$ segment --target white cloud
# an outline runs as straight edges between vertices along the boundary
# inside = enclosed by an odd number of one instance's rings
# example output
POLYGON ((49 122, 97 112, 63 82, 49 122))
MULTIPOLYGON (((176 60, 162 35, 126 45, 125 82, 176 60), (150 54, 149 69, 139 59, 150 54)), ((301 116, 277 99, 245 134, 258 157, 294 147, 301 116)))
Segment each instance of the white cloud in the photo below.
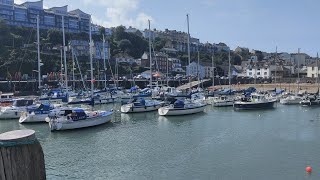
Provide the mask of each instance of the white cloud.
POLYGON ((140 0, 83 0, 83 2, 87 5, 93 5, 102 6, 106 11, 103 18, 99 17, 101 18, 95 17, 97 16, 92 15, 92 19, 94 23, 100 24, 104 26, 111 27, 122 25, 128 26, 132 26, 138 28, 143 29, 147 27, 148 19, 152 21, 153 21, 153 18, 149 15, 145 14, 144 12, 140 12, 139 5, 140 0))

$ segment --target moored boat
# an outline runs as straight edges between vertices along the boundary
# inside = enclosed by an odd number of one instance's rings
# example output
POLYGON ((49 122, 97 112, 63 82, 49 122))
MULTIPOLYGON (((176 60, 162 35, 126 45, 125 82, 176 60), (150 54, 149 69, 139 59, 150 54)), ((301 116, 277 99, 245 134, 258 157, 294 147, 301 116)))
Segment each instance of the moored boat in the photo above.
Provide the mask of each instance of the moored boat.
POLYGON ((21 112, 27 109, 31 109, 31 110, 36 108, 37 106, 34 104, 33 100, 23 99, 15 99, 12 106, 5 107, 1 107, 0 112, 0 119, 19 119, 20 115, 21 117, 21 112))
POLYGON ((235 101, 235 100, 234 96, 226 96, 222 95, 224 96, 212 97, 208 97, 207 102, 215 107, 222 107, 233 106, 233 105, 235 101))
POLYGON ((249 97, 244 97, 240 99, 242 100, 236 101, 234 102, 234 106, 233 104, 235 110, 250 110, 263 109, 267 109, 274 108, 274 105, 277 100, 274 98, 266 98, 266 95, 260 94, 253 94, 249 97))
POLYGON ((111 121, 113 112, 111 111, 86 111, 82 109, 61 109, 58 116, 51 116, 46 119, 49 123, 50 130, 53 131, 69 130, 83 128, 95 126, 97 126, 108 122, 111 121))
POLYGON ((316 95, 309 95, 305 97, 300 103, 302 106, 320 106, 320 97, 316 95))
POLYGON ((42 122, 46 122, 45 119, 48 115, 51 112, 49 111, 54 109, 54 106, 49 104, 41 104, 38 108, 32 109, 27 109, 26 111, 22 112, 20 117, 19 119, 19 123, 29 123, 42 122))
POLYGON ((181 100, 177 100, 175 103, 168 106, 162 107, 158 109, 158 114, 162 116, 171 116, 186 115, 198 113, 203 112, 206 106, 206 104, 198 102, 185 102, 181 100))
POLYGON ((130 113, 147 112, 154 111, 159 109, 162 105, 163 104, 159 101, 155 100, 146 100, 142 98, 138 98, 140 99, 134 99, 134 101, 128 104, 122 105, 121 108, 121 112, 124 113, 130 113))
POLYGON ((298 104, 303 100, 303 96, 294 95, 290 95, 284 98, 280 99, 280 103, 286 105, 293 105, 298 104))

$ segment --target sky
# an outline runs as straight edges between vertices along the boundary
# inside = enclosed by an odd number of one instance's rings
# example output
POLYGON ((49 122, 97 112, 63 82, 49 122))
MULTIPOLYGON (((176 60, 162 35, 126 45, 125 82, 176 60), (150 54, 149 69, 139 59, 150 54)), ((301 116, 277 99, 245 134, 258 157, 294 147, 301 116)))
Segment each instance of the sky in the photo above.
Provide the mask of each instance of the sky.
MULTIPOLYGON (((148 28, 148 19, 151 19, 151 27, 160 30, 168 29, 172 30, 187 31, 187 25, 186 14, 190 15, 190 33, 192 37, 199 38, 201 42, 206 42, 215 43, 224 42, 233 49, 239 46, 269 52, 275 52, 277 46, 279 52, 283 52, 296 53, 300 47, 302 51, 314 57, 320 50, 318 44, 320 41, 320 13, 319 9, 320 5, 320 0, 44 0, 44 7, 52 7, 68 5, 68 10, 80 9, 87 13, 92 15, 93 22, 108 27, 112 27, 120 25, 131 26, 141 29, 148 28)), ((15 4, 25 2, 25 0, 15 0, 15 4)))

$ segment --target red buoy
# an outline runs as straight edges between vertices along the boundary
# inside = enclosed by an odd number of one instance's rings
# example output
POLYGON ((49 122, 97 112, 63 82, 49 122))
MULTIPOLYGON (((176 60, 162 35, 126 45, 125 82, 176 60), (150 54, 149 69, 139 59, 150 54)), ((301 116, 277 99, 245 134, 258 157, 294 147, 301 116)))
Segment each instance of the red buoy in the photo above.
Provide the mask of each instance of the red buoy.
POLYGON ((309 173, 313 172, 312 171, 312 167, 308 166, 306 168, 306 172, 309 173))

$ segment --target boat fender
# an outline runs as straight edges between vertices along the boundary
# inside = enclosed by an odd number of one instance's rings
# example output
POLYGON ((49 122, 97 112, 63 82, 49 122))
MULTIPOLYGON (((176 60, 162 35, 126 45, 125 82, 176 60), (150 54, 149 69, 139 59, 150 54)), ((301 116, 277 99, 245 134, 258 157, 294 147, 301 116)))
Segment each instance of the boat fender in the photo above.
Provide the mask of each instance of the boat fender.
POLYGON ((131 107, 131 111, 133 111, 133 107, 131 107))
POLYGON ((101 104, 101 100, 100 98, 100 102, 101 104))
POLYGON ((148 107, 144 106, 145 109, 148 109, 146 108, 148 107))
POLYGON ((18 112, 15 112, 16 117, 18 114, 18 112))
POLYGON ((156 108, 156 104, 154 104, 154 108, 156 108))

